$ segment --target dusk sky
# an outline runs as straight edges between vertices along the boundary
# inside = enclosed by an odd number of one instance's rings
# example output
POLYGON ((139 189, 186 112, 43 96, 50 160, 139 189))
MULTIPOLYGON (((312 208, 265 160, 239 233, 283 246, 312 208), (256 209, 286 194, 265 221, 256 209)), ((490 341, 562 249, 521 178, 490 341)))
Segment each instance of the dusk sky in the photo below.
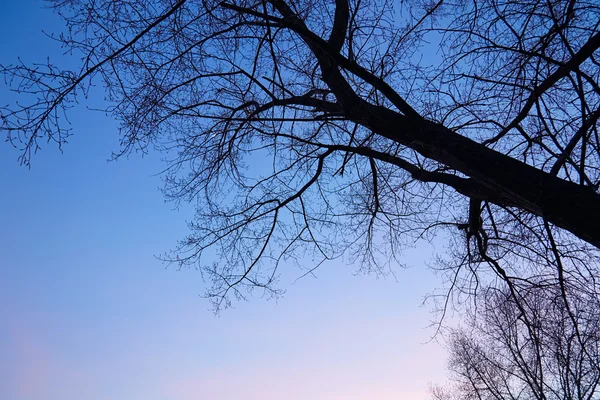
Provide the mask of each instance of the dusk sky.
MULTIPOLYGON (((106 161, 118 146, 117 123, 101 113, 86 110, 84 102, 70 113, 74 135, 61 152, 49 143, 33 158, 31 170, 18 164, 19 151, 6 142, 0 144, 0 272, 0 400, 156 400, 253 399, 328 400, 390 399, 419 400, 428 398, 428 383, 444 383, 446 357, 437 342, 426 344, 434 331, 427 327, 433 317, 421 303, 425 294, 440 285, 425 265, 437 249, 427 246, 406 253, 404 261, 412 268, 396 270, 396 279, 354 274, 359 267, 338 262, 322 265, 315 276, 293 281, 303 272, 290 266, 281 285, 288 293, 276 302, 256 295, 215 316, 208 301, 200 296, 206 291, 199 272, 187 269, 179 271, 158 261, 155 256, 167 251, 186 234, 186 222, 191 216, 190 209, 173 210, 173 204, 165 203, 160 190, 160 154, 137 155, 115 162, 106 161)), ((28 62, 61 61, 61 51, 41 32, 59 29, 61 21, 38 0, 5 0, 0 12, 0 63, 28 62)), ((14 97, 2 85, 0 105, 8 104, 14 97)))

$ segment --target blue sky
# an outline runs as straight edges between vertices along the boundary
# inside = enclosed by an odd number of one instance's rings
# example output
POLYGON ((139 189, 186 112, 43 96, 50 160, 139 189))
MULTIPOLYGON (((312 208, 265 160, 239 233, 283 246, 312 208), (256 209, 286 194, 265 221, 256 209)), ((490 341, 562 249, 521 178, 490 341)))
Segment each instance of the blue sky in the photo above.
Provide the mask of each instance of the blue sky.
MULTIPOLYGON (((106 162, 119 143, 115 121, 79 106, 71 113, 74 135, 62 153, 48 144, 34 157, 31 170, 17 164, 19 152, 6 143, 0 144, 0 273, 0 398, 8 400, 88 400, 291 399, 397 399, 418 400, 427 398, 427 383, 444 381, 444 354, 437 344, 424 344, 433 332, 426 328, 432 316, 420 305, 424 294, 438 284, 424 265, 432 248, 426 247, 407 253, 406 262, 414 267, 398 271, 396 280, 353 275, 356 267, 333 263, 322 267, 315 278, 306 278, 285 287, 287 294, 277 302, 254 297, 215 317, 208 302, 200 297, 205 289, 198 271, 167 268, 153 256, 169 250, 186 232, 186 220, 191 214, 186 208, 177 211, 163 201, 160 189, 158 154, 106 162)), ((7 1, 0 14, 0 63, 44 61, 47 55, 60 59, 60 51, 40 31, 57 29, 61 22, 40 0, 7 1)), ((13 97, 2 86, 0 104, 7 104, 13 97)))

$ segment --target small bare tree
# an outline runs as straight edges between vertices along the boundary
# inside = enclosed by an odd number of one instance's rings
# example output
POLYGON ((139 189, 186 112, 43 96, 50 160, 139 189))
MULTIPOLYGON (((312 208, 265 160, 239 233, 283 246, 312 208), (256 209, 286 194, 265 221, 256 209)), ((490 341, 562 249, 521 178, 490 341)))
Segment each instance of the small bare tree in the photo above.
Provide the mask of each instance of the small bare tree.
POLYGON ((574 400, 600 399, 600 293, 589 290, 596 287, 595 282, 586 282, 586 291, 576 290, 567 299, 558 288, 550 282, 539 281, 520 291, 518 300, 509 292, 490 288, 481 292, 476 312, 471 312, 463 328, 452 331, 449 338, 451 382, 447 387, 433 389, 433 397, 440 400, 453 398, 511 400, 521 399, 574 400))

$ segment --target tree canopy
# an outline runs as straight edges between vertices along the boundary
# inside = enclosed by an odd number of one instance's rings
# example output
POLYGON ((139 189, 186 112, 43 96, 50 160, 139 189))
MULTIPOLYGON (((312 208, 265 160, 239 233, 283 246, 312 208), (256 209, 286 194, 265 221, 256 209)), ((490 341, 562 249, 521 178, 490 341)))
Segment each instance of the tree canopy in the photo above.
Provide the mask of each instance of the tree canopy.
POLYGON ((476 298, 479 288, 497 285, 525 310, 527 286, 544 284, 558 289, 566 307, 582 286, 594 293, 600 235, 600 139, 597 126, 600 115, 600 67, 598 62, 600 6, 596 1, 545 1, 481 0, 452 2, 365 0, 153 0, 48 0, 48 4, 64 19, 66 31, 55 36, 69 53, 81 57, 80 69, 64 69, 57 63, 4 65, 1 70, 10 87, 22 95, 18 103, 1 108, 1 128, 9 142, 21 151, 20 161, 27 166, 44 141, 62 145, 71 133, 66 116, 73 104, 82 100, 92 85, 100 84, 106 92, 106 111, 120 122, 121 145, 114 158, 136 151, 160 151, 167 159, 164 193, 168 199, 193 203, 197 211, 188 235, 166 259, 181 266, 200 264, 212 284, 207 293, 219 308, 256 287, 276 296, 279 265, 296 261, 309 272, 326 261, 342 257, 358 262, 364 270, 384 271, 390 262, 401 261, 401 249, 440 233, 452 243, 447 255, 436 264, 448 277, 447 299, 476 298), (202 254, 214 250, 216 261, 203 265, 202 254))

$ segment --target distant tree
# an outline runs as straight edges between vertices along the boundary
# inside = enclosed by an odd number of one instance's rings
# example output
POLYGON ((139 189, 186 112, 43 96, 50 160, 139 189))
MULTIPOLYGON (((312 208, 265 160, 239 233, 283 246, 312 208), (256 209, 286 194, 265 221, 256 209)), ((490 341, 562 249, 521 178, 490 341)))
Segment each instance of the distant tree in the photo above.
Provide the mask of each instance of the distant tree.
POLYGON ((482 275, 491 272, 515 296, 519 282, 535 273, 539 261, 556 284, 561 281, 561 263, 595 263, 600 242, 600 139, 597 127, 600 114, 600 68, 598 62, 600 5, 597 1, 461 0, 452 2, 364 0, 151 0, 48 0, 48 4, 66 21, 66 33, 55 36, 69 53, 81 56, 81 68, 72 72, 52 64, 3 66, 2 71, 11 88, 23 95, 19 103, 1 109, 1 126, 9 142, 22 151, 20 161, 27 165, 44 140, 62 145, 70 133, 65 116, 70 106, 81 99, 95 82, 106 88, 107 111, 120 121, 121 147, 114 157, 154 148, 170 160, 164 176, 166 198, 194 203, 198 209, 189 234, 167 259, 182 266, 201 264, 201 254, 213 248, 219 261, 202 266, 213 286, 207 292, 218 308, 255 287, 277 295, 277 269, 282 261, 314 261, 309 269, 341 256, 358 261, 367 270, 382 271, 404 246, 443 231, 456 245, 441 265, 449 274, 450 290, 475 295, 482 275))
POLYGON ((499 400, 534 399, 559 400, 585 400, 600 399, 600 297, 598 292, 588 290, 598 286, 592 282, 586 282, 587 290, 570 292, 568 297, 555 286, 540 282, 530 285, 529 290, 522 290, 517 301, 511 293, 493 288, 481 292, 479 306, 476 311, 470 313, 463 328, 454 330, 449 337, 451 382, 448 386, 436 387, 432 393, 434 400, 462 399, 499 400))

